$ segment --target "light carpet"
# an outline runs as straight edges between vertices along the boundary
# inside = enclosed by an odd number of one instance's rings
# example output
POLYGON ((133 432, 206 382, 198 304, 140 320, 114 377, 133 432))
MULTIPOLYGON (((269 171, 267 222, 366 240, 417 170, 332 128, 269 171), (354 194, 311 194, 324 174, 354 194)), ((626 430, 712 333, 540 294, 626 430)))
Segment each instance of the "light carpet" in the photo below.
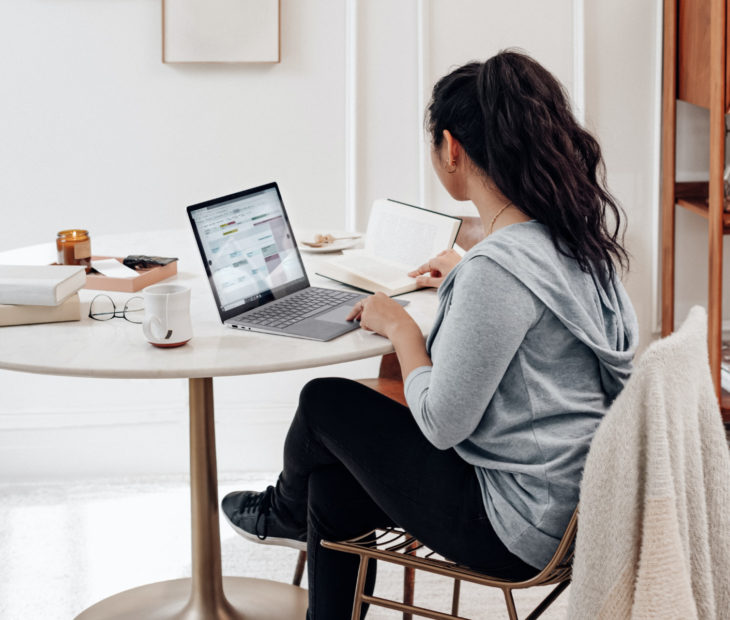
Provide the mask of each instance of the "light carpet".
MULTIPOLYGON (((115 593, 147 583, 190 576, 190 506, 188 480, 182 476, 100 481, 77 481, 47 484, 0 484, 0 617, 4 620, 68 620, 92 604, 115 593)), ((221 526, 222 565, 224 575, 257 577, 290 582, 298 553, 291 549, 253 544, 238 537, 223 520, 221 526)), ((508 618, 500 590, 463 583, 460 614, 475 619, 508 618)), ((450 607, 451 582, 441 577, 419 573, 415 592, 416 604, 435 605, 443 612, 450 607)), ((219 497, 235 489, 262 489, 276 477, 258 473, 219 476, 219 497)), ((379 567, 376 595, 397 598, 402 591, 402 570, 396 567, 385 565, 379 567)), ((534 588, 514 594, 519 614, 526 615, 550 589, 534 588)), ((566 592, 542 617, 548 620, 566 617, 567 597, 566 592)), ((369 620, 399 619, 399 613, 374 608, 368 615, 369 620)))

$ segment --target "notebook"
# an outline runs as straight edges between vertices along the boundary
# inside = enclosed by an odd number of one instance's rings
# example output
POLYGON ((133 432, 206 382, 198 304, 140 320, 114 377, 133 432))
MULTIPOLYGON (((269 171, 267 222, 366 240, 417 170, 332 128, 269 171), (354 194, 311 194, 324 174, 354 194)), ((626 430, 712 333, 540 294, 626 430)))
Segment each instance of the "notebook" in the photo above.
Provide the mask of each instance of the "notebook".
POLYGON ((364 297, 362 293, 314 287, 310 285, 276 182, 263 185, 187 207, 187 211, 222 323, 233 328, 326 341, 358 328, 359 322, 345 320, 355 302, 364 297))

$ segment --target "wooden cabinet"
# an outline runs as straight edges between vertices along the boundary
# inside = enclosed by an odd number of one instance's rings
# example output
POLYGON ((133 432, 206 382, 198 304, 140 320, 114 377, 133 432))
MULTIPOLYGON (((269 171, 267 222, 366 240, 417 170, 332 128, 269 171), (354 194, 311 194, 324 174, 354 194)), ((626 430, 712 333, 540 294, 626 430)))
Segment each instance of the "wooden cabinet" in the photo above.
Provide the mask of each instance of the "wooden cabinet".
POLYGON ((663 84, 662 103, 662 180, 661 184, 662 216, 662 336, 674 330, 675 266, 675 208, 685 208, 707 219, 708 225, 709 286, 708 297, 708 346, 713 379, 722 408, 724 422, 730 421, 730 395, 720 389, 720 370, 722 333, 723 237, 730 232, 730 214, 724 211, 723 175, 725 166, 725 115, 730 109, 730 64, 727 60, 730 23, 728 19, 730 0, 664 0, 663 84), (710 116, 709 137, 710 158, 709 183, 676 183, 676 103, 678 99, 709 109, 710 116))

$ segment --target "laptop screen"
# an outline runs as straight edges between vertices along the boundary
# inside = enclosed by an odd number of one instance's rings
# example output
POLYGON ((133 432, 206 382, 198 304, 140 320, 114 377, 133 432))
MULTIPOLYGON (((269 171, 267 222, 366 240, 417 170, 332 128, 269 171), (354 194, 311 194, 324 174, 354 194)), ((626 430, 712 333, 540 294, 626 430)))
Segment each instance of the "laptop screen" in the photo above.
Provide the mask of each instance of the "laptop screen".
POLYGON ((226 319, 275 299, 309 286, 308 281, 276 182, 188 207, 188 213, 222 320, 226 319))

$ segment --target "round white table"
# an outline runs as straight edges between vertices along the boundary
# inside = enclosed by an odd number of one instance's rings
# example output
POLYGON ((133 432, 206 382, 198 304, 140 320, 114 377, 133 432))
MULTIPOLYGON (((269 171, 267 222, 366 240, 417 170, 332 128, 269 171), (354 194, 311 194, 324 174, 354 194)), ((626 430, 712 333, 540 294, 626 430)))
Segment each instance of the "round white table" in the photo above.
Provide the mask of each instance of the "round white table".
MULTIPOLYGON (((389 340, 359 329, 326 343, 229 329, 221 324, 191 231, 182 230, 92 237, 92 249, 97 255, 124 256, 137 253, 179 257, 178 274, 172 280, 192 287, 191 306, 194 336, 186 346, 172 349, 156 348, 146 342, 139 325, 122 320, 99 322, 88 318, 88 303, 98 291, 82 289, 82 321, 0 328, 0 368, 23 372, 72 376, 118 378, 185 378, 189 379, 190 467, 192 522, 192 578, 152 583, 111 596, 82 612, 76 620, 119 619, 165 619, 210 620, 215 619, 302 620, 307 606, 307 590, 279 582, 237 577, 222 577, 221 564, 214 421, 213 377, 273 372, 327 365, 387 354, 393 350, 389 340)), ((47 264, 55 260, 55 244, 49 243, 0 253, 0 264, 47 264)), ((407 310, 426 334, 430 327, 437 303, 434 290, 409 293, 407 310)), ((317 261, 326 260, 326 254, 303 255, 311 284, 336 288, 338 284, 315 275, 317 261)), ((122 302, 136 293, 111 293, 113 298, 122 302)))

